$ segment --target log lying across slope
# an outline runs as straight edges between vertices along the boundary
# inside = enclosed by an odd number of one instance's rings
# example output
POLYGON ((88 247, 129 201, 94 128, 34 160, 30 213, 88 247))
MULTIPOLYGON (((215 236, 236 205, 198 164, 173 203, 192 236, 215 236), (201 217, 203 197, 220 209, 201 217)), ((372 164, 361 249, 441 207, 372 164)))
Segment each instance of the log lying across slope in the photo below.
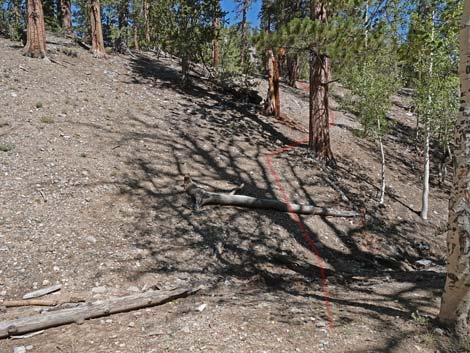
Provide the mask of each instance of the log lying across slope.
POLYGON ((166 303, 170 301, 190 295, 198 291, 200 288, 183 288, 166 291, 149 291, 118 298, 93 302, 81 305, 75 307, 38 315, 0 322, 0 338, 8 337, 12 335, 16 335, 72 323, 82 323, 84 320, 142 308, 166 303))
POLYGON ((294 204, 288 204, 272 199, 264 199, 241 195, 209 192, 192 182, 191 178, 186 175, 184 180, 186 192, 193 199, 195 208, 201 207, 205 205, 218 205, 242 207, 247 208, 272 210, 284 212, 291 212, 299 214, 338 217, 357 217, 361 215, 358 212, 352 211, 344 211, 310 205, 294 204))

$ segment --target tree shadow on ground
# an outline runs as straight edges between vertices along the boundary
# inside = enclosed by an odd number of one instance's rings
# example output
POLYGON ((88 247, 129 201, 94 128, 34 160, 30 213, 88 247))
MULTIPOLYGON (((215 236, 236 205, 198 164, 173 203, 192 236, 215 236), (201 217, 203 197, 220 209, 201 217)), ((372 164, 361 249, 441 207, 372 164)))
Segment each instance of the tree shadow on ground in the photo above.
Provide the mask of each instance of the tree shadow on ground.
MULTIPOLYGON (((103 134, 112 134, 118 146, 136 146, 140 143, 146 144, 148 152, 137 154, 132 147, 120 154, 126 161, 128 172, 117 181, 109 181, 120 186, 122 196, 139 206, 140 216, 126 226, 128 240, 135 247, 146 250, 148 254, 146 265, 137 271, 123 262, 118 270, 126 272, 131 280, 149 273, 169 277, 177 277, 188 282, 202 282, 214 285, 222 281, 235 280, 262 291, 270 291, 289 296, 290 300, 316 300, 322 304, 325 299, 322 293, 321 267, 295 221, 287 214, 262 210, 256 211, 224 207, 205 207, 194 212, 182 187, 182 176, 188 172, 199 184, 227 189, 227 185, 245 183, 242 193, 256 197, 277 198, 278 193, 264 159, 265 154, 293 141, 252 110, 250 106, 237 103, 198 82, 189 90, 182 91, 178 84, 177 71, 154 59, 132 59, 134 74, 139 76, 140 80, 163 81, 166 85, 161 88, 185 95, 185 101, 173 104, 158 114, 165 122, 151 114, 131 114, 119 134, 102 129, 103 134)), ((356 209, 373 209, 368 221, 350 224, 345 220, 321 217, 321 222, 345 248, 341 250, 322 241, 322 237, 311 227, 312 222, 304 217, 300 220, 315 244, 319 245, 321 256, 328 262, 327 279, 352 295, 339 297, 330 294, 329 300, 338 306, 352 310, 360 308, 373 319, 384 323, 391 317, 400 316, 406 318, 419 307, 426 304, 424 299, 407 295, 415 290, 420 289, 437 296, 443 285, 443 274, 430 271, 406 272, 399 266, 403 260, 414 261, 418 256, 396 246, 385 256, 376 251, 366 250, 360 243, 362 235, 371 233, 384 244, 404 246, 409 240, 405 235, 417 230, 414 220, 385 221, 381 210, 373 208, 373 184, 368 175, 356 175, 348 168, 339 168, 336 174, 349 185, 344 191, 356 209), (375 290, 374 282, 392 281, 402 284, 410 284, 409 288, 388 293, 380 293, 375 290), (390 303, 397 302, 400 306, 399 310, 390 303), (370 184, 364 189, 364 179, 370 184), (380 298, 367 299, 372 294, 380 298)), ((329 188, 320 178, 328 172, 314 164, 309 165, 303 153, 291 152, 289 158, 279 157, 278 166, 285 172, 289 191, 294 191, 310 204, 329 202, 327 197, 312 198, 311 189, 318 186, 325 190, 329 188), (300 171, 305 165, 314 171, 315 180, 308 182, 300 171)), ((341 166, 351 165, 350 161, 340 161, 341 166)), ((351 205, 335 201, 345 208, 351 205)))

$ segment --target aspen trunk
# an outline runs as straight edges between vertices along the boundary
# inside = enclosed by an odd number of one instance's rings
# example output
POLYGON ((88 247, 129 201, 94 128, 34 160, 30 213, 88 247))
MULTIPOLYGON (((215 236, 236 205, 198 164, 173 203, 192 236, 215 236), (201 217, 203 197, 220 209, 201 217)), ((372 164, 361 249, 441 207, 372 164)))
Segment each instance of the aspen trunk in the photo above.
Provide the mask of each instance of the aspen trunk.
POLYGON ((93 55, 98 58, 103 58, 106 54, 104 46, 103 36, 102 29, 100 7, 100 0, 89 0, 89 11, 91 32, 92 46, 91 51, 93 55))
POLYGON ((44 58, 46 55, 46 46, 45 31, 44 18, 41 0, 27 0, 27 40, 26 45, 24 49, 24 54, 31 57, 36 58, 44 58))
POLYGON ((385 192, 386 188, 385 171, 385 156, 382 138, 380 136, 378 140, 381 156, 381 190, 379 203, 380 205, 384 204, 385 192))
MULTIPOLYGON (((424 125, 425 129, 424 142, 425 143, 424 150, 424 161, 423 182, 422 203, 422 207, 420 215, 423 220, 428 220, 429 198, 429 183, 430 161, 430 118, 428 113, 425 117, 424 125)), ((433 73, 433 54, 431 51, 429 66, 429 78, 432 79, 433 73)), ((433 22, 431 36, 431 44, 434 40, 434 10, 432 13, 432 20, 433 22)), ((432 103, 432 97, 428 96, 428 103, 430 107, 432 103)))
POLYGON ((455 152, 454 173, 453 187, 449 204, 449 221, 447 237, 448 249, 448 266, 446 282, 440 308, 439 319, 443 322, 455 328, 455 332, 464 340, 470 340, 470 200, 470 73, 470 0, 465 0, 460 37, 460 58, 459 71, 461 87, 461 106, 454 133, 455 152))
POLYGON ((430 161, 430 155, 429 151, 430 147, 430 132, 429 119, 427 116, 425 119, 425 123, 424 160, 423 182, 422 201, 422 207, 420 215, 423 220, 428 220, 429 196, 429 183, 430 161))

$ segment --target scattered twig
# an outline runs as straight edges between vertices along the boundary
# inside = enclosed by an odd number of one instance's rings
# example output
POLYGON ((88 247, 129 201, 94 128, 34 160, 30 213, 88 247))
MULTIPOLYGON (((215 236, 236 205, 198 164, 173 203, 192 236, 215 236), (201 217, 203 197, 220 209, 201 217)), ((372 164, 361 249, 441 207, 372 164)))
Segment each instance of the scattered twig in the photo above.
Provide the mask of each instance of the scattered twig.
POLYGON ((36 331, 28 334, 22 335, 14 335, 10 337, 13 339, 20 339, 29 338, 43 333, 45 331, 43 330, 39 330, 41 331, 36 331))
POLYGON ((66 68, 67 68, 67 66, 60 62, 59 62, 56 60, 49 57, 49 60, 53 63, 57 64, 66 68))
POLYGON ((62 285, 61 284, 58 284, 45 288, 40 289, 32 292, 26 293, 23 297, 23 299, 31 299, 40 297, 57 291, 61 289, 62 285))
POLYGON ((45 203, 46 201, 47 203, 47 199, 44 192, 42 190, 38 190, 38 191, 42 197, 45 203))

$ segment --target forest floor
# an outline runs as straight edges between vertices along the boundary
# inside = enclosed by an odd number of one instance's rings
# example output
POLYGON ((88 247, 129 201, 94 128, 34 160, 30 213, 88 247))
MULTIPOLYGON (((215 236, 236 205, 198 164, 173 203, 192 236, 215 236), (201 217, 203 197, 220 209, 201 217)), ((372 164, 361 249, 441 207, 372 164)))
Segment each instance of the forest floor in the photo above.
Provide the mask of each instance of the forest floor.
MULTIPOLYGON (((153 286, 160 289, 204 285, 197 294, 163 305, 50 329, 31 338, 0 340, 0 352, 13 352, 14 347, 25 347, 28 352, 54 353, 247 352, 459 352, 459 347, 450 345, 445 332, 432 326, 432 319, 437 313, 445 276, 445 235, 450 177, 442 188, 438 186, 434 164, 431 177, 430 220, 424 223, 418 215, 421 193, 421 159, 413 148, 416 118, 395 104, 390 117, 395 123, 385 142, 388 187, 385 208, 377 207, 380 159, 376 143, 357 136, 358 120, 333 101, 334 124, 331 128, 331 144, 338 166, 333 170, 316 164, 306 153, 305 143, 273 157, 273 166, 290 201, 344 209, 366 209, 366 219, 355 219, 301 216, 301 222, 315 243, 321 259, 314 254, 291 214, 269 211, 207 206, 194 212, 183 187, 183 172, 188 171, 196 182, 211 188, 227 189, 244 182, 241 194, 284 200, 266 161, 266 153, 307 137, 308 98, 303 90, 282 86, 282 109, 298 127, 258 114, 254 106, 234 100, 200 77, 193 77, 194 86, 183 91, 178 84, 179 62, 147 53, 96 60, 81 48, 73 48, 76 58, 56 50, 49 53, 54 62, 23 57, 17 43, 0 38, 0 299, 17 299, 32 290, 60 282, 63 289, 51 298, 77 294, 91 301, 137 292, 153 286), (325 268, 332 323, 331 330, 320 268, 325 268), (345 202, 325 179, 332 179, 352 203, 345 202)), ((0 321, 36 314, 44 308, 28 307, 0 311, 0 321)), ((260 95, 265 97, 266 84, 260 79, 260 95)))

